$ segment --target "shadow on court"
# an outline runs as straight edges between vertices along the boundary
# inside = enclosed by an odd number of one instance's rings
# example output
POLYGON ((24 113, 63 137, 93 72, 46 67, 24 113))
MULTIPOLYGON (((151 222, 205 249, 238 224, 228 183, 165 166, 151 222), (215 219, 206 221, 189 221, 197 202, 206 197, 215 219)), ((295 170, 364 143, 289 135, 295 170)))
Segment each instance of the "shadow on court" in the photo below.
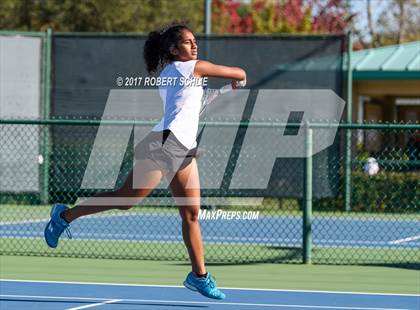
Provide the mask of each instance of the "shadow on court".
MULTIPOLYGON (((209 266, 220 266, 243 265, 251 265, 265 263, 284 263, 284 261, 295 261, 300 262, 302 255, 302 249, 297 247, 284 247, 274 246, 270 247, 266 246, 267 247, 261 247, 272 251, 272 250, 283 251, 276 256, 271 256, 264 259, 249 259, 245 258, 241 261, 238 261, 238 258, 232 259, 231 263, 228 261, 218 262, 207 262, 206 265, 209 266)), ((172 264, 170 265, 185 266, 190 266, 190 262, 181 263, 172 264)))
POLYGON ((361 266, 380 267, 399 268, 403 269, 416 270, 420 270, 420 263, 404 262, 397 262, 399 263, 393 262, 395 263, 378 263, 364 264, 361 266))

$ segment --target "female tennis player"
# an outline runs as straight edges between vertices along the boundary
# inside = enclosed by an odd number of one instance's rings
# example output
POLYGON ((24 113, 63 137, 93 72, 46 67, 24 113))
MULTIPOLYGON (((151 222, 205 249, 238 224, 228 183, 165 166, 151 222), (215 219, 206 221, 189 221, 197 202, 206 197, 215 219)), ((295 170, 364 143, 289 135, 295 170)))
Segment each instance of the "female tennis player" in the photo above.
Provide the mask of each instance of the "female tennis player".
POLYGON ((164 114, 162 119, 142 141, 135 146, 134 155, 136 160, 134 167, 122 187, 116 191, 99 193, 72 208, 62 204, 55 204, 51 211, 51 218, 46 227, 44 235, 48 246, 55 248, 62 233, 69 228, 70 223, 79 217, 113 209, 127 210, 149 195, 164 176, 168 181, 170 189, 177 203, 182 221, 182 234, 192 265, 192 271, 187 275, 184 285, 191 290, 197 291, 209 298, 224 299, 226 295, 217 288, 215 280, 205 268, 203 243, 199 223, 200 197, 200 184, 196 158, 197 150, 196 135, 197 135, 203 88, 199 83, 183 83, 188 85, 181 85, 182 78, 194 80, 209 77, 231 79, 232 89, 245 85, 246 73, 242 68, 224 66, 197 59, 198 51, 197 42, 192 32, 184 23, 174 23, 158 31, 154 31, 149 34, 144 46, 144 58, 149 74, 160 73, 160 77, 177 78, 175 84, 158 88, 164 103, 164 114), (118 205, 110 203, 109 205, 95 204, 97 198, 120 198, 118 205))

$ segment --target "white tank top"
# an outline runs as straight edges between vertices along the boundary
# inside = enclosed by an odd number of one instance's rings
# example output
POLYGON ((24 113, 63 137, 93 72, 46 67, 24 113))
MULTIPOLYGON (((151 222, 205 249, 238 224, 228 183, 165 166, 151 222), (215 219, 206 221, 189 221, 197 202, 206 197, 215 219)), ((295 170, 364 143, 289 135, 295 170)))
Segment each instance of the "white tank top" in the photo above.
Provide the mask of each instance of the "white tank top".
POLYGON ((168 128, 184 146, 189 149, 196 147, 196 137, 198 129, 199 117, 201 106, 201 102, 203 94, 203 87, 200 85, 181 85, 183 79, 194 79, 193 73, 197 59, 184 62, 180 61, 175 61, 166 65, 160 74, 160 78, 176 78, 175 83, 168 83, 168 86, 159 86, 159 92, 164 104, 164 114, 161 120, 151 131, 162 131, 168 128))

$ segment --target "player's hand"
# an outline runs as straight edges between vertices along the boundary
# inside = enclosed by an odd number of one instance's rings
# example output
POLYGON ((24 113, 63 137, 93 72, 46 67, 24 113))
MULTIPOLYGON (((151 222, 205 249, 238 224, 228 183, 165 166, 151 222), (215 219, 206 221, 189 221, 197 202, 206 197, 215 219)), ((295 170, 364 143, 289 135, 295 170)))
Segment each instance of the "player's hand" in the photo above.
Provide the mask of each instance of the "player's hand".
POLYGON ((232 89, 236 89, 245 87, 246 85, 246 79, 240 81, 236 80, 232 80, 231 85, 232 85, 232 89))

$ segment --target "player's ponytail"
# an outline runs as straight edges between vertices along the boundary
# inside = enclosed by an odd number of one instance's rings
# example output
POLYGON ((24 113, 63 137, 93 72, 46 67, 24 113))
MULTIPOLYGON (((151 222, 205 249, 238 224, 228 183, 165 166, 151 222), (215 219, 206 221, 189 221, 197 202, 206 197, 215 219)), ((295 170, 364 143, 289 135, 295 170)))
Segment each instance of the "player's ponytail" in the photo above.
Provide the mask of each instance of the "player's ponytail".
POLYGON ((175 60, 174 56, 170 52, 170 48, 173 46, 177 46, 181 38, 181 31, 186 30, 191 31, 185 23, 175 22, 159 30, 150 32, 144 46, 143 56, 147 67, 147 70, 150 74, 156 72, 169 62, 175 60))

